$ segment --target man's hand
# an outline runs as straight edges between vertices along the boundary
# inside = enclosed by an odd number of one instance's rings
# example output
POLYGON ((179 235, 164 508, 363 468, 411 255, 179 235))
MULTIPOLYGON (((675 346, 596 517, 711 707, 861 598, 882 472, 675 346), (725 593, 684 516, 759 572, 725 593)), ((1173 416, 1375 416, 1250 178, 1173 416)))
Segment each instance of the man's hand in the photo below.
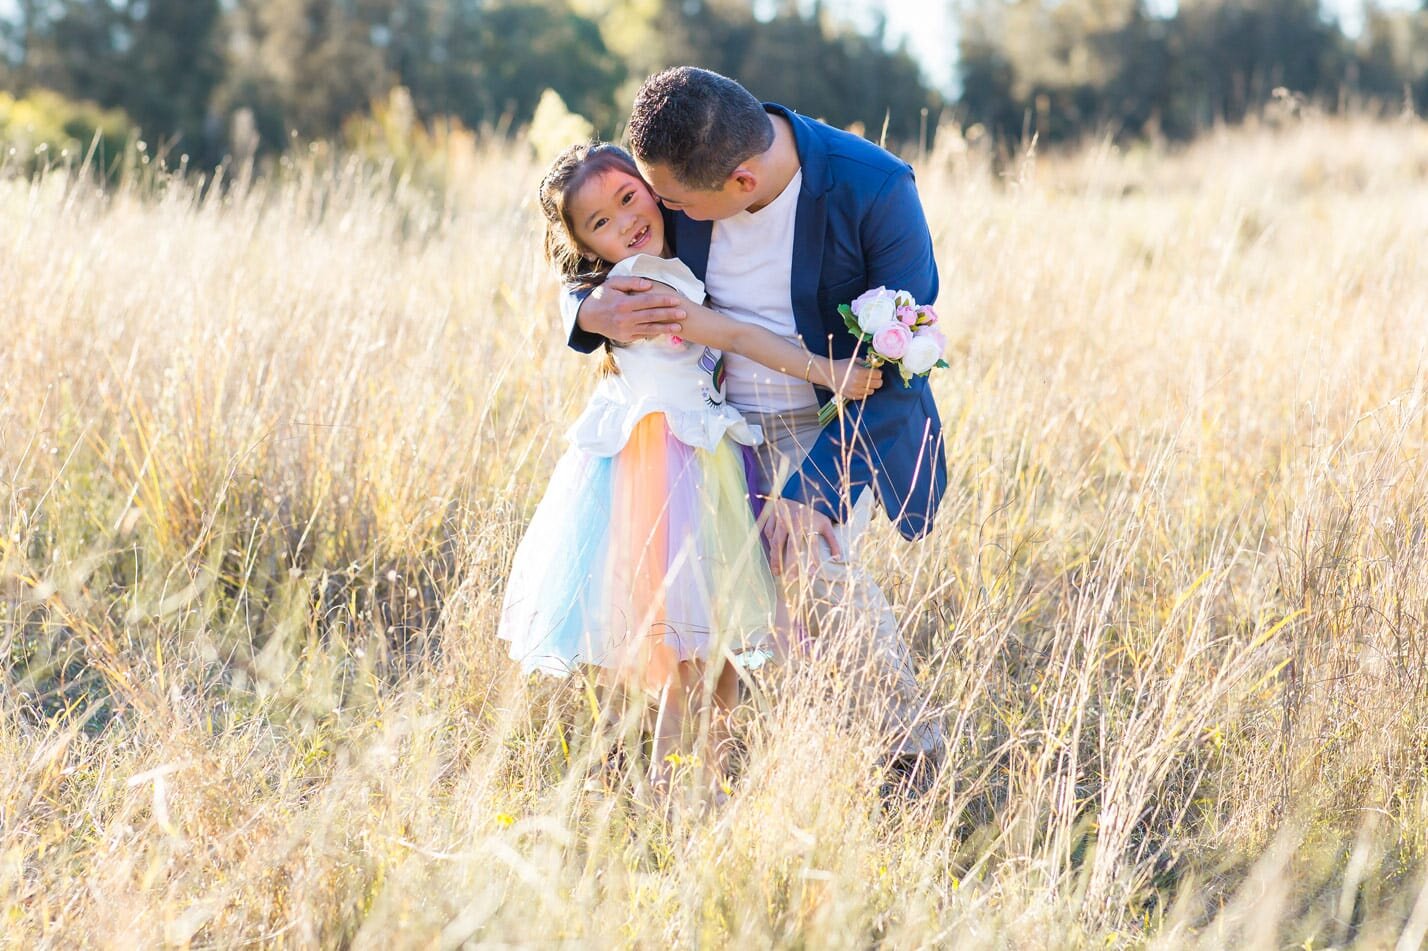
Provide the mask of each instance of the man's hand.
POLYGON ((805 504, 787 498, 774 498, 767 501, 764 510, 765 516, 764 533, 770 548, 770 567, 773 574, 781 576, 786 570, 802 565, 813 567, 821 560, 816 541, 821 537, 827 544, 834 560, 842 560, 843 554, 834 524, 827 516, 805 504))
POLYGON ((683 299, 675 294, 651 293, 653 285, 648 279, 632 277, 611 277, 593 291, 580 305, 576 320, 577 326, 584 331, 602 336, 616 343, 626 344, 637 340, 678 333, 686 313, 680 306, 683 299))

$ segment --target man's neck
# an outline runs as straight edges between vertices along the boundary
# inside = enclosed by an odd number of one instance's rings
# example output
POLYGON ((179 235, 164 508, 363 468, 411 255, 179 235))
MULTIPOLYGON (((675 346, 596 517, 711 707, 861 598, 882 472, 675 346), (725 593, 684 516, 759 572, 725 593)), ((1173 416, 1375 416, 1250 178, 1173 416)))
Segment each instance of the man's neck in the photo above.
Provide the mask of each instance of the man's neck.
POLYGON ((782 115, 768 114, 775 131, 774 143, 763 155, 760 194, 746 210, 751 213, 757 212, 778 197, 790 183, 801 167, 795 139, 791 123, 782 115))

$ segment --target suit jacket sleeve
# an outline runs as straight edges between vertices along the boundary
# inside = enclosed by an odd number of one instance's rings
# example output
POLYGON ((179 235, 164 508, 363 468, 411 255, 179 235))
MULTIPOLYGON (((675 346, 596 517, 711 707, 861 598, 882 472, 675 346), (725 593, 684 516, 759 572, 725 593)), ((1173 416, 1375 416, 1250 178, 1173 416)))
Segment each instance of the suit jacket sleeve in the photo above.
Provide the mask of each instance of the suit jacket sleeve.
MULTIPOLYGON (((861 489, 875 484, 882 454, 892 452, 925 452, 921 433, 910 430, 909 419, 921 415, 912 412, 926 387, 926 379, 916 379, 906 388, 892 370, 882 388, 864 401, 850 404, 842 420, 828 424, 818 437, 799 470, 792 474, 782 490, 782 496, 814 507, 837 523, 846 520, 861 489)), ((883 286, 907 291, 920 303, 934 303, 939 286, 930 233, 910 168, 891 175, 865 216, 860 236, 866 262, 868 287, 883 286)), ((912 486, 883 487, 905 498, 912 486)))
POLYGON ((590 288, 567 288, 562 291, 559 303, 562 318, 567 335, 568 345, 577 352, 590 353, 599 348, 606 341, 602 336, 585 331, 576 324, 580 306, 590 294, 590 288))

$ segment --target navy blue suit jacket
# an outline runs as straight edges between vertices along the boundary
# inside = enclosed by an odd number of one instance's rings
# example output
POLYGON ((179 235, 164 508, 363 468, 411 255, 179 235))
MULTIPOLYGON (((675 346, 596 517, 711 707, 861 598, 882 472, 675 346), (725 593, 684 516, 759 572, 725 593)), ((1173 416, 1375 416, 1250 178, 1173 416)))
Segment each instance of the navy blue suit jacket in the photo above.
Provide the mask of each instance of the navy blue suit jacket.
MULTIPOLYGON (((939 286, 931 239, 910 166, 873 143, 767 102, 766 111, 786 118, 792 124, 803 175, 796 213, 792 276, 792 305, 799 334, 808 351, 840 359, 852 356, 856 342, 836 309, 877 285, 908 291, 920 303, 933 303, 939 286)), ((781 494, 814 507, 838 523, 846 520, 861 488, 873 487, 886 511, 905 538, 916 538, 928 531, 947 484, 939 415, 925 378, 916 378, 905 388, 894 371, 887 372, 883 387, 864 401, 850 403, 842 419, 825 427, 800 468, 787 481, 781 494)), ((706 277, 713 222, 695 221, 678 212, 666 215, 675 252, 701 280, 706 277)), ((574 325, 581 294, 564 307, 570 345, 581 353, 595 350, 604 340, 574 325)), ((819 388, 820 402, 833 395, 819 388)))

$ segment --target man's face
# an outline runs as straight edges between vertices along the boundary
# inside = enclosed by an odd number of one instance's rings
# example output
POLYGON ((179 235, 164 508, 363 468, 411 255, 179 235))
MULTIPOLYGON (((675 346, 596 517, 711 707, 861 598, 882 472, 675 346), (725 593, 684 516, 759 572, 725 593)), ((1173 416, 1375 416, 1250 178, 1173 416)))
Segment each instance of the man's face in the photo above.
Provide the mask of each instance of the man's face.
POLYGON ((751 185, 737 170, 724 180, 720 189, 694 189, 681 184, 666 165, 646 163, 636 160, 641 172, 656 196, 669 209, 683 212, 692 220, 711 221, 725 219, 747 209, 753 200, 751 185))

